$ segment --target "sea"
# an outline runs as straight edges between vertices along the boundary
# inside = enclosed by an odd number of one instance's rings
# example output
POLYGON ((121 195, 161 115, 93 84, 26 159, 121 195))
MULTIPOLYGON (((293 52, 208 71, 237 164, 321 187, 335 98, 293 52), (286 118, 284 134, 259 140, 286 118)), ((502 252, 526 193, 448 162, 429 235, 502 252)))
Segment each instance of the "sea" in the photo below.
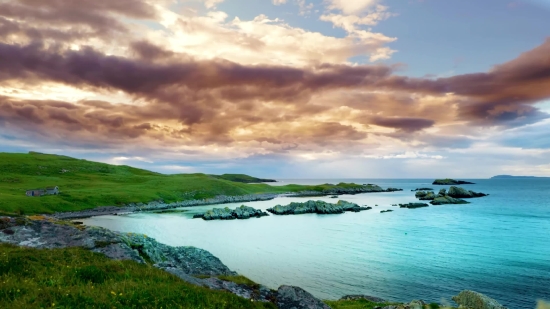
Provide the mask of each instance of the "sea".
POLYGON ((122 232, 144 233, 162 243, 174 246, 193 246, 210 251, 231 269, 259 283, 275 288, 283 284, 299 286, 321 299, 336 299, 349 294, 360 294, 380 297, 391 301, 408 302, 415 299, 457 306, 450 298, 463 290, 474 290, 495 299, 510 309, 534 309, 538 300, 550 300, 550 179, 465 179, 476 184, 461 186, 467 189, 490 194, 486 197, 470 199, 471 204, 435 206, 416 209, 405 209, 391 205, 402 203, 417 202, 413 188, 432 187, 436 192, 450 186, 433 186, 429 179, 282 179, 272 185, 352 182, 362 184, 373 183, 381 186, 403 188, 401 192, 341 195, 336 199, 328 197, 279 197, 273 200, 243 204, 260 209, 313 199, 331 202, 342 200, 373 207, 370 211, 332 215, 309 214, 288 216, 270 216, 257 219, 224 221, 205 221, 191 217, 208 209, 224 207, 235 208, 244 203, 189 207, 187 212, 162 214, 148 213, 95 217, 84 220, 87 225, 99 226, 122 232), (381 213, 382 209, 394 212, 381 213))

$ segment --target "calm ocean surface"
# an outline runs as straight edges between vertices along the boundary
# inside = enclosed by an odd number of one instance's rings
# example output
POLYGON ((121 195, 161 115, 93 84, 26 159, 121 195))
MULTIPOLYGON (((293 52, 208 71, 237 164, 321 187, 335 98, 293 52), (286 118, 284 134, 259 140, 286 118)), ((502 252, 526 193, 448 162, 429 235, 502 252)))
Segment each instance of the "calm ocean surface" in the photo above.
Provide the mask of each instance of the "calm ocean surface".
MULTIPOLYGON (((336 299, 346 294, 365 294, 397 301, 408 301, 419 298, 431 302, 453 303, 449 298, 464 289, 475 290, 494 298, 507 307, 533 309, 537 299, 550 300, 550 179, 530 179, 470 180, 476 185, 464 185, 465 188, 490 194, 490 196, 471 200, 469 205, 432 206, 419 209, 401 209, 390 204, 417 202, 411 189, 428 186, 438 190, 448 186, 431 186, 431 180, 393 179, 335 179, 329 180, 283 180, 280 185, 289 183, 310 184, 348 182, 377 184, 383 187, 402 187, 404 192, 340 195, 340 199, 363 205, 373 206, 374 210, 336 215, 322 215, 270 216, 259 219, 224 221, 206 221, 190 218, 195 214, 216 207, 238 207, 241 203, 188 208, 189 212, 178 214, 158 214, 144 213, 121 216, 105 216, 85 220, 85 224, 100 226, 119 231, 142 233, 172 246, 195 246, 210 251, 232 269, 258 282, 275 288, 282 284, 300 286, 320 298, 336 299), (394 209, 392 213, 379 213, 386 209, 394 209)), ((264 209, 280 204, 284 205, 294 201, 306 201, 312 198, 278 198, 270 201, 244 203, 249 206, 264 209)), ((313 199, 334 202, 338 200, 323 197, 313 199)))

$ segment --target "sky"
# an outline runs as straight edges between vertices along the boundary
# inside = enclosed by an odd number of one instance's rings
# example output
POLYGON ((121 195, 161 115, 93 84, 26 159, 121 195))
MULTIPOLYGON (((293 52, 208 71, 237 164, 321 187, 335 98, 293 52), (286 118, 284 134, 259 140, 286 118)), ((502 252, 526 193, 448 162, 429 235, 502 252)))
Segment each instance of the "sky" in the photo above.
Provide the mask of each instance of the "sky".
POLYGON ((500 174, 550 176, 550 0, 229 0, 0 0, 0 152, 41 151, 114 164, 125 164, 164 173, 243 173, 270 178, 485 178, 500 174))

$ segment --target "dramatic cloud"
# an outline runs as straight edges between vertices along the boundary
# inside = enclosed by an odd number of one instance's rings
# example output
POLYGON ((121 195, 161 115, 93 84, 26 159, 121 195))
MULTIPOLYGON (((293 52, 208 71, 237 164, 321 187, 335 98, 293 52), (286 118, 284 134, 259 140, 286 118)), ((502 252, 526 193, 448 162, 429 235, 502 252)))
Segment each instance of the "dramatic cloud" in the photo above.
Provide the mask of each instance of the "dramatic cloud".
MULTIPOLYGON (((375 25, 392 15, 379 1, 330 1, 330 12, 320 17, 347 31, 348 35, 340 39, 294 27, 261 14, 252 20, 228 19, 228 14, 214 10, 221 1, 201 1, 209 10, 204 16, 185 9, 170 10, 170 2, 129 0, 123 1, 53 1, 21 0, 0 2, 0 126, 7 144, 16 145, 22 140, 80 148, 99 148, 114 152, 112 162, 131 160, 148 163, 147 154, 156 153, 169 157, 183 156, 195 160, 270 157, 311 161, 336 160, 344 155, 359 158, 391 158, 411 160, 438 160, 448 157, 437 152, 457 151, 485 141, 500 130, 522 130, 525 126, 543 121, 549 116, 536 105, 550 97, 550 38, 540 46, 486 72, 441 78, 416 78, 399 75, 400 66, 353 63, 350 59, 367 54, 371 60, 388 59, 393 51, 385 45, 394 39, 358 27, 375 25), (138 153, 125 155, 131 149, 138 153)), ((500 141, 504 144, 514 143, 518 137, 513 134, 500 141)), ((538 134, 528 133, 541 140, 530 147, 547 147, 538 134)))

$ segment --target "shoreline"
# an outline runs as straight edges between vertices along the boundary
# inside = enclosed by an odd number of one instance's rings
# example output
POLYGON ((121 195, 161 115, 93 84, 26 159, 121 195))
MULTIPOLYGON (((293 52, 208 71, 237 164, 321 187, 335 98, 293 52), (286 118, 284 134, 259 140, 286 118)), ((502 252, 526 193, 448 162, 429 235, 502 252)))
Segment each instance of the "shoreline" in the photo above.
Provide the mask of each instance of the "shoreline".
MULTIPOLYGON (((100 253, 112 260, 129 260, 165 271, 192 285, 205 287, 213 291, 225 291, 253 301, 274 303, 279 309, 290 309, 331 308, 327 304, 350 303, 366 301, 373 303, 380 309, 415 309, 440 308, 440 304, 434 307, 421 300, 413 300, 409 303, 396 302, 365 295, 346 295, 337 300, 321 300, 298 286, 281 285, 276 290, 255 282, 245 284, 233 281, 239 274, 229 268, 218 258, 208 251, 196 247, 182 246, 177 247, 166 245, 142 234, 115 232, 106 228, 89 226, 79 226, 66 221, 36 216, 18 218, 0 217, 0 242, 22 247, 41 249, 64 249, 79 247, 96 253, 100 253)), ((470 291, 463 291, 451 299, 460 305, 477 304, 491 304, 493 309, 507 309, 494 300, 484 295, 470 291)), ((490 308, 489 307, 472 307, 476 309, 490 308)))
POLYGON ((198 200, 191 200, 168 203, 161 201, 153 201, 146 204, 141 203, 135 204, 132 203, 124 206, 102 206, 86 210, 67 212, 60 212, 52 214, 44 214, 44 216, 52 217, 61 220, 81 219, 109 215, 129 214, 140 212, 145 212, 170 209, 221 204, 254 202, 272 200, 278 197, 317 197, 328 196, 338 194, 349 194, 353 195, 358 194, 377 193, 402 191, 402 189, 391 188, 385 189, 373 189, 366 186, 362 188, 339 188, 321 192, 315 191, 308 191, 280 193, 251 194, 238 196, 229 196, 221 195, 213 198, 198 200))

